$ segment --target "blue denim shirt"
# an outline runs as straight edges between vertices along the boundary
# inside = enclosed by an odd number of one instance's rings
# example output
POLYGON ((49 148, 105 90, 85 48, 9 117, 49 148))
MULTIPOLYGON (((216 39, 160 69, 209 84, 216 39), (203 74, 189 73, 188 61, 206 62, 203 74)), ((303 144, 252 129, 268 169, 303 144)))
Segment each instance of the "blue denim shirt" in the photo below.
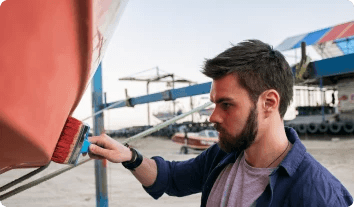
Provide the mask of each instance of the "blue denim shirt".
MULTIPOLYGON (((285 130, 289 141, 294 145, 276 170, 269 176, 270 181, 265 190, 256 201, 256 206, 331 206, 335 207, 346 206, 350 206, 353 202, 353 198, 344 186, 325 168, 310 155, 299 139, 295 131, 291 128, 286 127, 285 130)), ((157 164, 158 170, 157 178, 155 182, 152 186, 143 188, 154 198, 157 199, 165 193, 172 196, 184 196, 196 193, 202 192, 201 202, 201 206, 206 206, 207 200, 214 183, 216 179, 225 166, 235 162, 240 153, 235 152, 231 153, 225 153, 216 145, 214 145, 195 158, 185 161, 166 161, 160 157, 153 157, 157 164)))

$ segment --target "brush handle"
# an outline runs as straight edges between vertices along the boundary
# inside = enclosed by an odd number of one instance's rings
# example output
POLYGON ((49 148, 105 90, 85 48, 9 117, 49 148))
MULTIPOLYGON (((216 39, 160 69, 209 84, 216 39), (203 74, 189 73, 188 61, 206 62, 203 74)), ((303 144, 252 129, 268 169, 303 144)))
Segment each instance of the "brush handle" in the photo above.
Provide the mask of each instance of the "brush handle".
POLYGON ((80 153, 88 153, 89 151, 89 146, 92 144, 87 140, 89 139, 85 138, 81 149, 80 153))

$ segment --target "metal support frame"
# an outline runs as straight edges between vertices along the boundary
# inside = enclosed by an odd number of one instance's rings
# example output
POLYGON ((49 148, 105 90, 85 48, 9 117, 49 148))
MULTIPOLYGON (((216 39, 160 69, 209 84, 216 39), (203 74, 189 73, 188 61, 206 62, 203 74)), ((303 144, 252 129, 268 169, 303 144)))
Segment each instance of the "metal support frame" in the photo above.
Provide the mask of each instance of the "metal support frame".
POLYGON ((321 76, 320 81, 320 85, 321 101, 321 110, 322 118, 322 122, 325 122, 324 106, 324 100, 323 85, 323 80, 321 76))
MULTIPOLYGON (((92 80, 92 96, 93 120, 93 135, 99 135, 104 133, 104 124, 103 113, 96 113, 106 108, 107 109, 117 108, 121 107, 128 106, 126 101, 120 101, 112 103, 107 103, 106 100, 106 96, 103 95, 102 84, 102 63, 100 63, 96 72, 92 80), (116 105, 113 107, 114 103, 116 105)), ((129 98, 130 106, 164 100, 164 94, 168 93, 171 99, 174 100, 178 98, 202 94, 209 93, 211 82, 207 83, 200 84, 178 89, 174 89, 170 90, 160 93, 149 94, 149 81, 147 84, 147 91, 148 95, 134 98, 129 98)), ((108 207, 108 201, 107 174, 106 170, 107 166, 107 160, 95 160, 95 169, 96 191, 96 207, 108 207)))
MULTIPOLYGON (((147 112, 148 124, 150 127, 150 106, 148 102, 147 104, 147 112)), ((149 95, 149 87, 150 81, 147 81, 147 95, 149 95)))
MULTIPOLYGON (((175 81, 173 73, 171 77, 172 77, 172 89, 175 89, 175 81)), ((173 105, 173 114, 175 115, 176 114, 175 105, 175 101, 176 100, 172 99, 173 105)))
POLYGON ((322 77, 324 78, 330 76, 344 75, 348 74, 353 73, 354 70, 353 63, 354 54, 351 54, 347 55, 331 58, 326 59, 317 61, 314 61, 313 64, 315 71, 315 77, 313 78, 318 78, 322 77))
MULTIPOLYGON (((140 105, 138 104, 143 104, 160 101, 164 101, 166 98, 166 94, 171 94, 169 95, 172 101, 173 100, 180 98, 193 96, 197 95, 206 94, 210 92, 211 85, 211 81, 206 83, 198 84, 186 87, 175 89, 165 91, 142 96, 136 97, 131 98, 131 106, 140 105)), ((115 108, 127 107, 125 100, 121 100, 119 101, 112 102, 106 104, 106 107, 115 108), (110 106, 114 105, 114 107, 110 106)))
MULTIPOLYGON (((147 83, 147 95, 144 97, 152 97, 150 96, 149 95, 149 84, 153 82, 165 82, 169 83, 172 82, 172 89, 175 89, 175 82, 185 83, 189 83, 189 85, 194 82, 184 79, 175 79, 175 75, 173 74, 168 74, 162 75, 160 76, 158 67, 156 67, 157 76, 152 77, 148 78, 144 78, 128 77, 119 78, 119 80, 139 81, 146 81, 147 83), (168 81, 162 80, 162 79, 170 77, 171 77, 173 81, 168 81)), ((173 99, 171 94, 170 91, 165 91, 167 92, 163 92, 164 97, 166 97, 165 94, 168 97, 163 99, 166 101, 172 101, 173 103, 173 114, 176 114, 176 106, 175 99, 173 99)), ((149 101, 147 102, 147 116, 148 124, 150 127, 150 108, 149 101)), ((121 104, 116 106, 117 107, 115 108, 127 106, 125 105, 121 105, 121 104)), ((133 106, 135 105, 131 105, 129 106, 133 106)), ((192 119, 193 121, 193 117, 192 115, 192 119)), ((143 72, 147 71, 145 70, 146 71, 141 71, 143 72)), ((153 99, 156 98, 155 96, 153 99)), ((151 68, 154 69, 155 69, 155 68, 151 68)), ((155 101, 150 101, 153 102, 155 101)), ((139 104, 141 103, 136 103, 139 104)))
MULTIPOLYGON (((133 98, 129 98, 130 106, 165 100, 166 94, 169 94, 169 99, 174 100, 178 98, 186 97, 191 96, 202 94, 209 93, 211 85, 211 82, 200 84, 182 88, 169 90, 159 93, 149 94, 149 81, 147 84, 147 95, 133 98)), ((123 107, 128 106, 126 100, 111 103, 107 103, 106 100, 103 102, 104 97, 102 89, 102 64, 101 62, 92 80, 92 102, 93 114, 103 110, 105 106, 107 109, 123 107), (116 105, 113 107, 114 103, 116 105)), ((106 168, 107 166, 107 160, 95 160, 95 168, 96 190, 96 207, 108 207, 108 199, 107 176, 106 168)), ((104 124, 103 113, 99 113, 93 117, 93 135, 99 135, 104 133, 104 124)), ((149 112, 149 105, 148 107, 148 114, 149 112)))
MULTIPOLYGON (((190 97, 190 105, 192 111, 193 109, 193 100, 191 95, 190 97)), ((191 115, 192 120, 192 124, 194 121, 194 114, 191 115)), ((191 86, 190 82, 189 85, 190 86, 191 86)))
MULTIPOLYGON (((96 192, 96 207, 108 207, 108 197, 107 178, 107 174, 106 170, 107 164, 107 160, 95 160, 95 170, 96 192)), ((100 63, 92 80, 92 106, 93 114, 102 109, 105 104, 103 102, 102 79, 102 63, 100 63)), ((93 134, 97 136, 104 133, 104 125, 103 112, 94 116, 93 117, 93 134)))

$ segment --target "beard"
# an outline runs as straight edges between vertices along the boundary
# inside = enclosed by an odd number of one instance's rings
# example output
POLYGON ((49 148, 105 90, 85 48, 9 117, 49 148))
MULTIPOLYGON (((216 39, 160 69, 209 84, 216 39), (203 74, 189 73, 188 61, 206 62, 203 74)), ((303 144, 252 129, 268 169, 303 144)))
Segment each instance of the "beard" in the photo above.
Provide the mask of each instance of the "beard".
POLYGON ((256 108, 255 107, 251 108, 251 109, 245 125, 243 129, 239 135, 234 136, 229 133, 217 123, 216 122, 214 126, 219 133, 219 140, 218 144, 220 148, 224 151, 228 153, 236 151, 239 152, 245 150, 251 146, 254 141, 258 131, 257 114, 256 108))

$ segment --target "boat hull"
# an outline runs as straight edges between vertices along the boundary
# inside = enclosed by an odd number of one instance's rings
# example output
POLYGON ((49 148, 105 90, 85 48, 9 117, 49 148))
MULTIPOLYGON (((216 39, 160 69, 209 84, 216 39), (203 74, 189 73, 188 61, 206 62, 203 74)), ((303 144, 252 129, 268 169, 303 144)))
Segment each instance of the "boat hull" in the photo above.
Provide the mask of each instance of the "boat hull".
POLYGON ((195 135, 187 135, 187 138, 184 133, 177 133, 172 137, 172 141, 176 143, 193 149, 200 150, 204 150, 208 148, 212 145, 218 142, 218 138, 206 137, 202 137, 195 135))
POLYGON ((121 1, 92 1, 70 0, 53 1, 39 0, 12 0, 3 2, 0 8, 0 27, 2 31, 0 35, 0 66, 1 70, 0 81, 0 143, 0 173, 15 168, 43 166, 49 162, 59 138, 67 117, 71 115, 77 106, 87 87, 90 80, 103 56, 105 46, 103 42, 107 40, 106 31, 112 33, 104 18, 111 14, 104 11, 111 11, 111 5, 121 1))

